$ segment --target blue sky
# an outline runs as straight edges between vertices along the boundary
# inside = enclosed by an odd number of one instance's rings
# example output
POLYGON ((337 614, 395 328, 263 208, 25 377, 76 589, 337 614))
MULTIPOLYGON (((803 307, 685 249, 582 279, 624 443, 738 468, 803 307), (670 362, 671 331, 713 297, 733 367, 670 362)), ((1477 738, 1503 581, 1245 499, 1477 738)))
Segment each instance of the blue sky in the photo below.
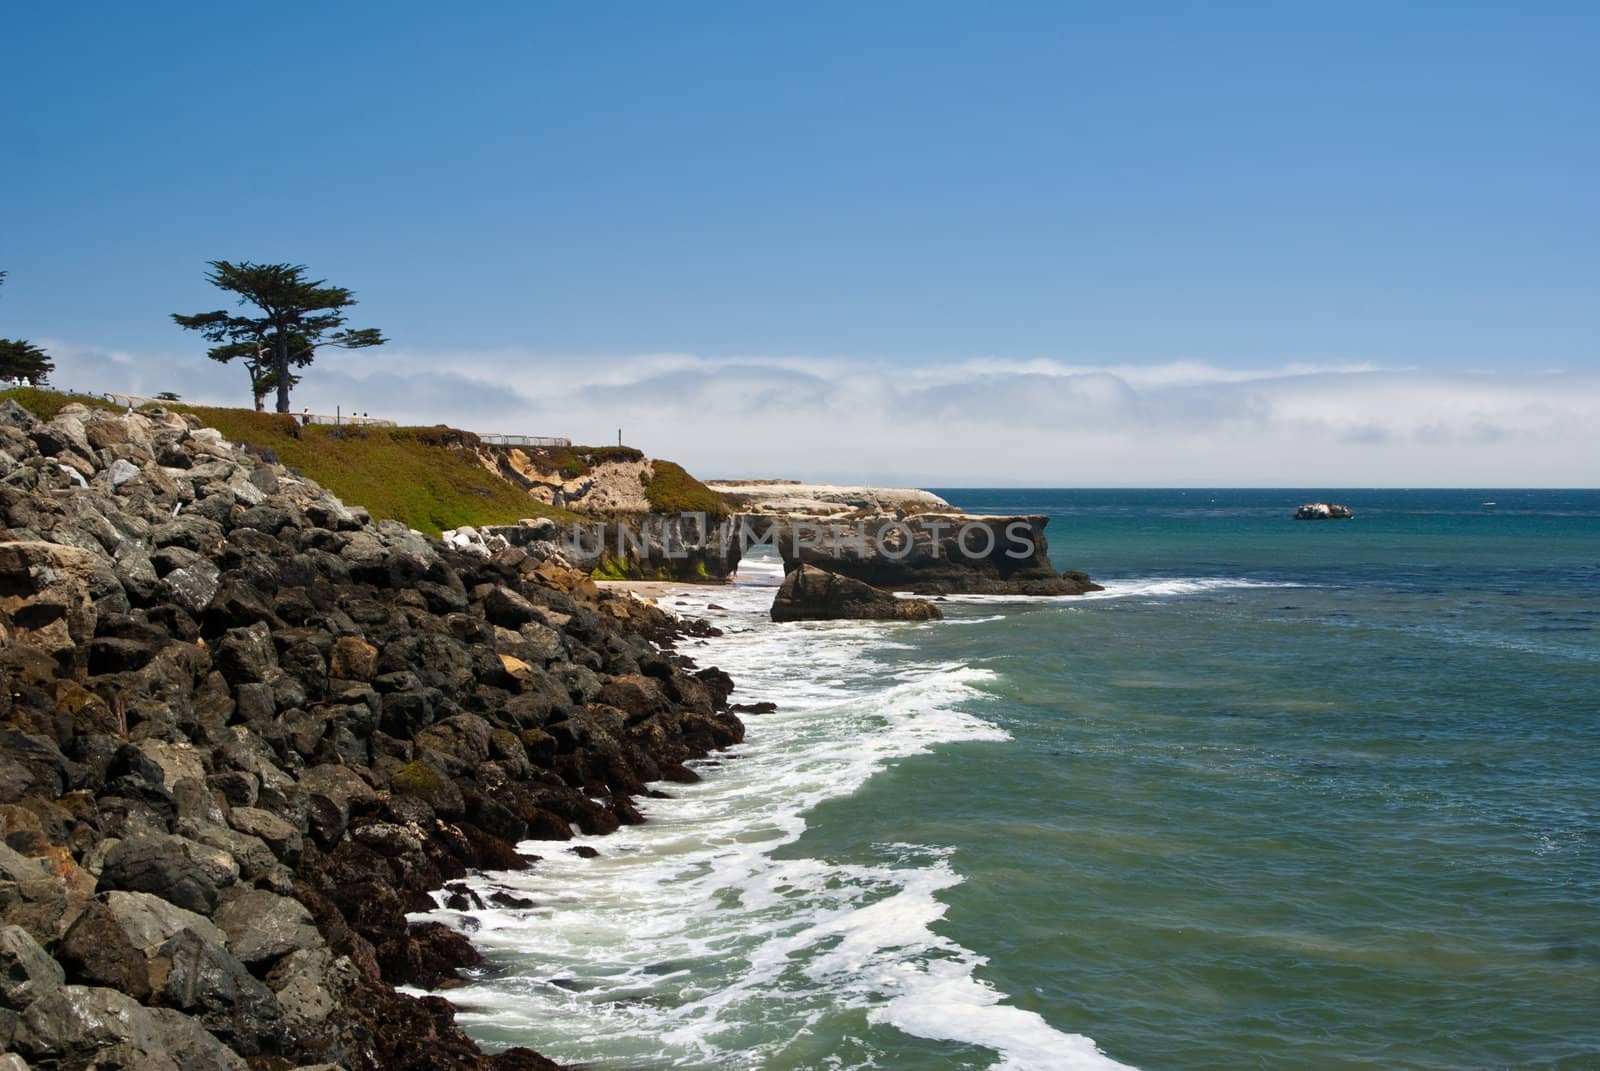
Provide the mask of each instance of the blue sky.
MULTIPOLYGON (((905 376, 929 376, 975 400, 1061 397, 1033 419, 1068 424, 1109 375, 1144 413, 1260 412, 1277 390, 1238 385, 1315 374, 1384 398, 1395 380, 1457 398, 1467 376, 1544 389, 1520 414, 1441 403, 1482 448, 1539 432, 1549 479, 1578 480, 1566 432, 1593 413, 1600 334, 1600 7, 1590 4, 809 4, 503 4, 457 14, 426 4, 331 5, 27 5, 0 14, 9 59, 0 237, 0 334, 49 340, 66 376, 194 396, 242 397, 243 372, 209 367, 166 316, 219 303, 200 278, 207 258, 298 261, 358 294, 357 324, 383 327, 393 345, 319 365, 301 391, 310 405, 350 400, 412 419, 493 419, 588 437, 624 420, 660 438, 643 446, 731 473, 745 464, 649 410, 651 391, 680 392, 691 416, 771 405, 843 422, 906 417, 905 376)), ((815 475, 956 477, 850 436, 815 475)), ((1188 478, 1156 448, 1136 470, 1115 467, 1107 447, 1100 484, 1188 478)), ((1328 422, 1333 441, 1413 443, 1404 421, 1350 431, 1328 422)), ((1288 477, 1241 456, 1206 471, 1247 483, 1288 477)), ((1350 452, 1331 475, 1373 483, 1393 466, 1350 452)), ((1452 482, 1448 456, 1414 475, 1452 482)), ((776 449, 747 463, 803 468, 776 449)), ((1157 437, 1175 452, 1181 430, 1167 421, 1157 437)), ((1461 478, 1480 464, 1462 445, 1461 478)), ((1212 424, 1216 447, 1240 432, 1212 424)))

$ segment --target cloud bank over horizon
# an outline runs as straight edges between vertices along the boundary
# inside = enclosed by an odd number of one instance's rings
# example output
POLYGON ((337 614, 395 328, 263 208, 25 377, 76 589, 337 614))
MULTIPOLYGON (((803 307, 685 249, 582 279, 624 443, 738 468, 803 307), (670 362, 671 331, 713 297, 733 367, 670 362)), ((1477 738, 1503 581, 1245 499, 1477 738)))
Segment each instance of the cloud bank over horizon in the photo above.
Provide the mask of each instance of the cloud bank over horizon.
MULTIPOLYGON (((1557 370, 1502 373, 1415 371, 1360 362, 1233 369, 1198 361, 1100 364, 984 358, 911 367, 840 358, 709 358, 684 354, 564 358, 510 350, 436 355, 389 347, 373 352, 321 354, 294 395, 295 409, 361 411, 407 423, 452 425, 482 432, 567 436, 578 442, 615 442, 619 426, 628 444, 682 463, 701 477, 762 477, 929 486, 1592 486, 1600 442, 1600 374, 1557 370)), ((198 404, 247 405, 246 374, 193 355, 135 354, 49 340, 58 385, 74 389, 150 394, 172 389, 198 404)))

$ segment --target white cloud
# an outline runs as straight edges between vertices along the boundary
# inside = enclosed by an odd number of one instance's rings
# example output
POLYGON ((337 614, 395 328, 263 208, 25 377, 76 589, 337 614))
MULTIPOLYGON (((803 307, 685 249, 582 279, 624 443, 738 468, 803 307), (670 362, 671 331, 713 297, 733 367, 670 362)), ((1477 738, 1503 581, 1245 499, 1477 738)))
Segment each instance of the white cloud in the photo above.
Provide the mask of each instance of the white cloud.
MULTIPOLYGON (((414 423, 447 423, 481 431, 565 435, 580 441, 610 442, 620 426, 627 441, 707 476, 760 476, 945 485, 1147 486, 1177 484, 1314 486, 1592 486, 1600 442, 1600 375, 1559 371, 1490 374, 1386 370, 1366 363, 1231 369, 1204 362, 1092 365, 992 357, 914 367, 839 358, 710 358, 668 353, 605 358, 558 358, 508 350, 441 355, 386 349, 323 355, 294 396, 297 409, 363 411, 414 423)), ((193 356, 127 353, 51 342, 60 385, 145 393, 174 389, 191 401, 244 404, 245 374, 193 356)))

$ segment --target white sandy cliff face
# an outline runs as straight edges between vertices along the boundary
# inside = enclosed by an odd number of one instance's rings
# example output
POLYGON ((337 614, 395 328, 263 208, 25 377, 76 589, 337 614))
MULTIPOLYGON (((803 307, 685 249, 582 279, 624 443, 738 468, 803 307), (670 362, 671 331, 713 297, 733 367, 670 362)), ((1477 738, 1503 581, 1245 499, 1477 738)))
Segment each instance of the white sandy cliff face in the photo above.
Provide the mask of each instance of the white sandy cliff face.
POLYGON ((911 488, 891 488, 802 483, 782 480, 707 481, 708 488, 727 496, 739 512, 822 518, 840 517, 859 512, 882 513, 930 513, 957 512, 947 501, 927 491, 911 488))
POLYGON ((528 486, 528 493, 545 504, 561 506, 592 514, 646 513, 652 508, 645 494, 645 486, 655 473, 651 460, 609 460, 596 465, 582 475, 567 480, 559 473, 540 469, 521 449, 512 449, 501 455, 501 462, 521 476, 528 486))

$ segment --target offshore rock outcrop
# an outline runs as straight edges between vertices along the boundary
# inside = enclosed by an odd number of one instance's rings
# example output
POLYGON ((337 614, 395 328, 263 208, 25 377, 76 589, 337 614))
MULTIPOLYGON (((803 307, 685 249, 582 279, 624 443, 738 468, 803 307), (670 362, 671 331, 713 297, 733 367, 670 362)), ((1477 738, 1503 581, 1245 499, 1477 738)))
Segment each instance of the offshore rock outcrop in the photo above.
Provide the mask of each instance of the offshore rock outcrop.
POLYGON ((1349 519, 1353 517, 1353 513, 1350 508, 1342 504, 1321 502, 1303 503, 1296 511, 1294 519, 1303 520, 1349 519))
POLYGON ((943 619, 943 612, 931 602, 921 599, 901 599, 890 593, 853 579, 835 574, 810 565, 801 565, 788 572, 776 595, 770 611, 771 619, 776 622, 819 620, 857 620, 930 621, 943 619))
POLYGON ((515 845, 642 821, 634 802, 653 780, 694 780, 685 762, 742 739, 726 674, 693 666, 670 649, 686 626, 658 609, 600 591, 541 547, 502 547, 492 554, 455 551, 367 514, 177 414, 121 414, 69 405, 47 424, 0 401, 0 1026, 0 1048, 36 1068, 241 1069, 542 1069, 556 1066, 524 1048, 486 1056, 459 1030, 446 1000, 404 996, 394 986, 444 987, 480 957, 465 938, 437 924, 408 924, 407 913, 432 907, 431 891, 470 871, 536 867, 515 845))

